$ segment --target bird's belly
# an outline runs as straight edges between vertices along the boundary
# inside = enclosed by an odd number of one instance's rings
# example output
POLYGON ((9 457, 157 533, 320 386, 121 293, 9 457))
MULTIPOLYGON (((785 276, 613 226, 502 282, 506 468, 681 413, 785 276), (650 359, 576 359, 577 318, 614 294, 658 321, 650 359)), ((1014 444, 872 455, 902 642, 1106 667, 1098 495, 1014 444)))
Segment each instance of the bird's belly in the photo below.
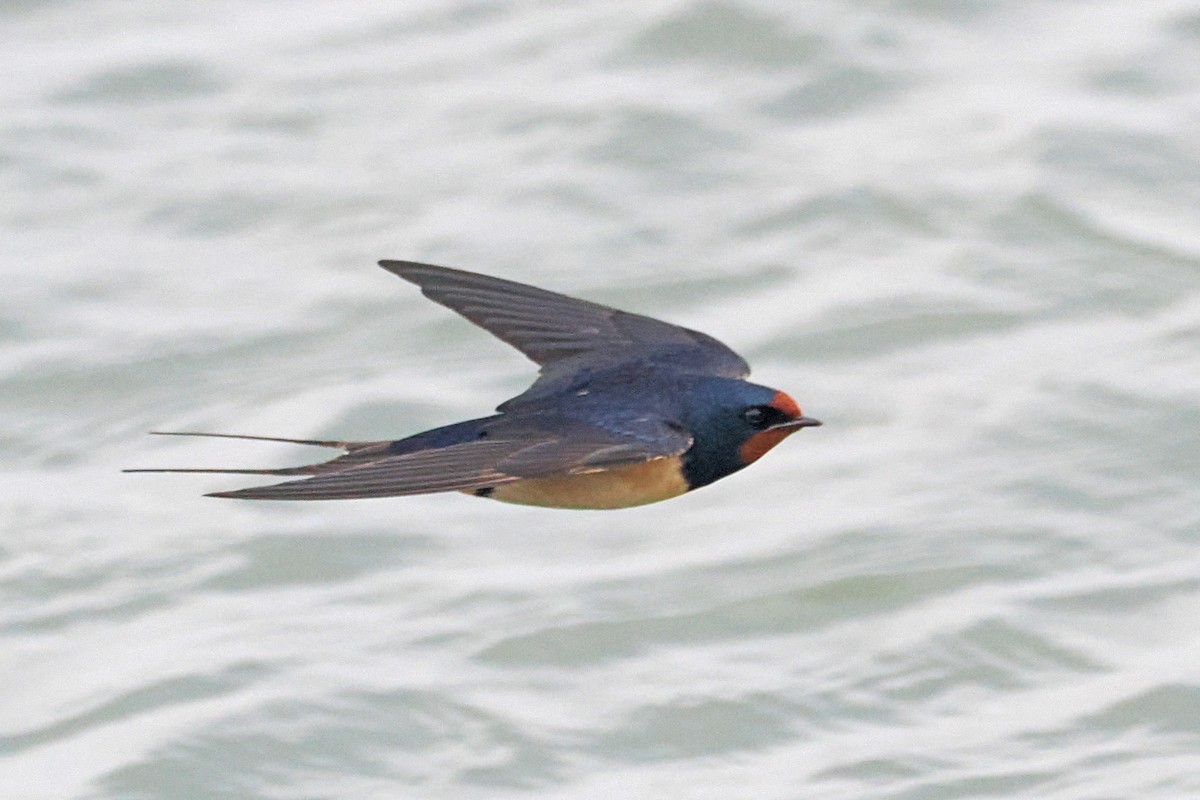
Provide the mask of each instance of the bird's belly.
POLYGON ((690 489, 682 474, 679 457, 657 459, 611 470, 558 477, 530 478, 496 486, 487 496, 504 502, 549 507, 580 509, 612 509, 648 504, 680 495, 690 489))

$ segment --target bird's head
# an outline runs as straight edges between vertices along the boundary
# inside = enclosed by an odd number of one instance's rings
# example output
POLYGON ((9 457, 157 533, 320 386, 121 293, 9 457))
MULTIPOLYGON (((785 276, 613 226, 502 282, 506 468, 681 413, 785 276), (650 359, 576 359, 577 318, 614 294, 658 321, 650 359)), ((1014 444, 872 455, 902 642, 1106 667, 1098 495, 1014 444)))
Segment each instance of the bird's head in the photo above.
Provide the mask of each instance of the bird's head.
POLYGON ((743 468, 756 460, 798 429, 822 425, 818 420, 804 416, 796 402, 782 391, 738 380, 726 379, 712 379, 697 387, 687 408, 687 421, 694 443, 685 456, 684 467, 691 488, 705 485, 743 468))

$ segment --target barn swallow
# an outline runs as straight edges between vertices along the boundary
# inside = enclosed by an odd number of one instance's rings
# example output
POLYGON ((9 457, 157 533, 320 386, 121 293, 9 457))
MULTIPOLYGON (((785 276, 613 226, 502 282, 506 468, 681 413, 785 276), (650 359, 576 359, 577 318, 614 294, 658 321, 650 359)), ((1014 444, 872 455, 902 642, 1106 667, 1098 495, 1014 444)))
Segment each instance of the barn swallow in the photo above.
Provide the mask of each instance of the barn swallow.
POLYGON ((447 425, 393 441, 331 441, 199 433, 166 434, 279 441, 341 449, 345 453, 322 463, 282 469, 138 469, 130 472, 198 472, 307 477, 280 483, 206 495, 216 497, 276 500, 317 500, 385 497, 456 491, 513 503, 559 508, 604 509, 628 507, 664 500, 706 485, 746 467, 798 429, 822 425, 818 420, 804 416, 795 401, 782 391, 747 382, 749 364, 725 345, 706 334, 614 308, 482 274, 414 262, 385 260, 379 266, 420 287, 426 297, 452 310, 516 348, 540 367, 540 375, 526 391, 498 406, 494 415, 447 425))

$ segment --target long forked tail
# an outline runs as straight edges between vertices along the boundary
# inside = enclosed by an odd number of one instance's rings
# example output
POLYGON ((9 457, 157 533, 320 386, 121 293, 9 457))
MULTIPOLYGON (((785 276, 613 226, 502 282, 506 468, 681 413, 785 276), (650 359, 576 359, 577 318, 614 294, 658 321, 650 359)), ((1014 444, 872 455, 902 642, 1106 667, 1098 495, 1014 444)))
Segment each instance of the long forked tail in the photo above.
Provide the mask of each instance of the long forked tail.
POLYGON ((381 444, 380 442, 356 442, 301 439, 249 435, 197 432, 150 431, 151 435, 209 437, 278 442, 325 447, 345 450, 347 455, 327 461, 309 465, 287 468, 260 469, 214 468, 134 468, 121 470, 126 473, 213 473, 228 474, 291 475, 311 475, 330 470, 333 464, 349 457, 361 450, 381 444))

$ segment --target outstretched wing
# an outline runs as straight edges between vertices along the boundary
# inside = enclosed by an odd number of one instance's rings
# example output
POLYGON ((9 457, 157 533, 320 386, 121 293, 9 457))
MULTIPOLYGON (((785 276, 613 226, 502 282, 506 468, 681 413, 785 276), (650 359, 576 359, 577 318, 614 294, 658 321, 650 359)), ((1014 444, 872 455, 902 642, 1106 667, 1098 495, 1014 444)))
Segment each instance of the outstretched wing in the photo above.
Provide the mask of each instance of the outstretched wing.
POLYGON ((247 499, 291 500, 319 500, 385 497, 475 489, 511 482, 518 479, 499 470, 498 464, 520 450, 521 443, 500 441, 480 441, 421 451, 400 456, 387 456, 342 468, 319 473, 309 478, 272 485, 212 493, 208 496, 247 499))
POLYGON ((511 345, 544 368, 567 358, 592 355, 605 358, 652 355, 655 350, 669 350, 678 364, 722 376, 740 378, 749 375, 749 365, 727 346, 705 334, 650 318, 511 281, 475 273, 416 262, 384 260, 379 265, 402 278, 418 285, 427 297, 447 307, 511 345))
POLYGON ((247 499, 314 500, 372 498, 479 489, 498 486, 526 478, 596 472, 679 454, 691 445, 691 436, 665 424, 652 431, 643 428, 634 434, 577 424, 551 429, 534 428, 525 420, 503 421, 479 438, 446 446, 404 452, 403 440, 395 443, 365 443, 301 442, 347 448, 348 453, 325 463, 273 470, 164 469, 135 471, 179 472, 226 472, 238 474, 307 475, 312 477, 273 485, 213 493, 209 496, 247 499))

